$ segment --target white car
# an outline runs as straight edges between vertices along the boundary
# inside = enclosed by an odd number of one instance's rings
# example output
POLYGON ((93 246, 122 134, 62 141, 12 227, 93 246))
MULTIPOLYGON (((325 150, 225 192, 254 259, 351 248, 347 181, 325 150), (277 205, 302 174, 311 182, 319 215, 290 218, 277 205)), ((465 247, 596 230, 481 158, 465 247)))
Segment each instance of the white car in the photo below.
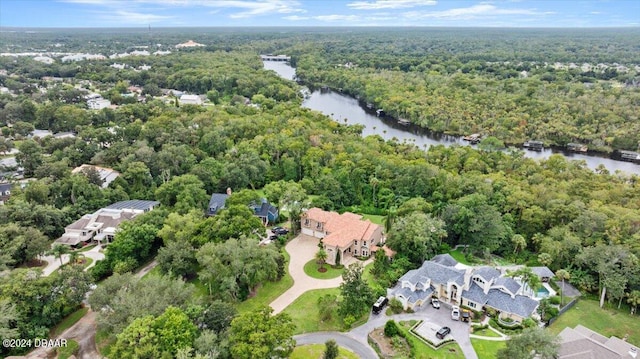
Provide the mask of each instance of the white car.
POLYGON ((436 298, 432 298, 431 300, 431 304, 433 308, 438 309, 440 309, 440 304, 438 299, 436 298))
POLYGON ((456 321, 460 319, 460 308, 457 306, 453 306, 452 309, 451 316, 452 320, 456 320, 456 321))

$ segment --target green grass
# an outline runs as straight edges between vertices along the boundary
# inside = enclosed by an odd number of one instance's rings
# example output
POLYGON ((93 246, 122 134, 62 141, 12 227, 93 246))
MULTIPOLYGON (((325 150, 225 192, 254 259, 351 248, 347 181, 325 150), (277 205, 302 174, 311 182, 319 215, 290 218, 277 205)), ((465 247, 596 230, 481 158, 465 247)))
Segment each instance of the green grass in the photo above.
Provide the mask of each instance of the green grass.
POLYGON ((78 250, 78 252, 86 252, 92 249, 97 246, 94 244, 92 245, 88 245, 78 250))
POLYGON ((607 337, 614 336, 621 338, 628 334, 628 342, 640 347, 640 317, 637 315, 631 316, 628 311, 619 311, 615 309, 601 309, 597 300, 587 299, 582 299, 565 313, 547 329, 554 334, 558 334, 566 327, 574 328, 578 323, 607 337))
POLYGON ((373 263, 374 262, 367 264, 364 268, 362 276, 363 280, 364 280, 369 284, 370 284, 374 281, 374 277, 371 271, 373 268, 373 263))
MULTIPOLYGON (((310 345, 305 345, 296 347, 293 352, 289 358, 292 359, 319 359, 323 358, 324 351, 326 346, 322 344, 312 344, 310 345)), ((340 346, 339 351, 338 359, 358 359, 358 356, 354 353, 341 347, 340 346)))
POLYGON ((267 306, 287 290, 293 286, 293 280, 288 271, 288 264, 290 259, 289 254, 285 251, 282 252, 285 257, 285 268, 287 268, 285 276, 279 282, 266 282, 258 289, 255 296, 237 304, 236 309, 241 313, 254 310, 261 306, 267 306))
POLYGON ((56 337, 76 323, 79 320, 88 312, 88 308, 83 307, 70 314, 61 321, 61 322, 49 331, 50 338, 54 338, 56 337))
POLYGON ((415 320, 410 322, 400 322, 399 328, 404 333, 407 340, 414 349, 416 359, 454 359, 458 358, 463 359, 465 358, 460 347, 457 343, 453 342, 451 344, 447 344, 435 350, 416 336, 409 332, 410 328, 415 324, 415 320))
POLYGON ((488 328, 484 329, 478 330, 474 330, 473 334, 481 336, 490 337, 500 337, 500 335, 494 331, 488 328))
MULTIPOLYGON (((189 282, 194 285, 196 289, 196 295, 198 295, 202 297, 207 297, 209 294, 209 290, 207 286, 200 281, 199 277, 195 277, 194 279, 189 282)), ((157 267, 153 269, 155 270, 157 267)))
POLYGON ((115 335, 112 335, 105 330, 97 330, 95 337, 95 341, 97 350, 102 356, 107 357, 109 356, 111 351, 111 347, 116 343, 116 339, 115 335))
POLYGON ((324 272, 319 272, 318 270, 319 266, 314 258, 304 265, 304 273, 313 278, 322 279, 332 279, 341 276, 344 271, 344 268, 340 269, 336 269, 329 265, 325 263, 324 268, 328 271, 324 272))
POLYGON ((323 322, 320 320, 317 302, 319 298, 327 294, 340 295, 340 290, 337 288, 321 289, 311 290, 304 293, 282 311, 291 316, 293 322, 296 326, 295 334, 299 334, 320 331, 342 330, 342 322, 336 312, 330 320, 323 322))
POLYGON ((479 359, 493 359, 497 357, 497 353, 499 349, 506 347, 506 341, 491 341, 471 338, 471 343, 479 359))
POLYGON ((457 249, 449 252, 449 253, 454 259, 460 263, 468 265, 472 265, 465 257, 465 255, 458 249, 457 249))
POLYGON ((74 340, 67 340, 67 345, 63 347, 57 348, 56 350, 58 354, 58 359, 66 359, 70 357, 71 355, 75 355, 77 352, 79 348, 79 344, 74 340))
POLYGON ((142 278, 154 276, 161 276, 162 274, 159 266, 157 266, 153 268, 142 277, 142 278))
POLYGON ((382 215, 376 215, 366 214, 362 214, 362 215, 364 219, 368 219, 372 222, 379 225, 383 225, 386 216, 382 215))

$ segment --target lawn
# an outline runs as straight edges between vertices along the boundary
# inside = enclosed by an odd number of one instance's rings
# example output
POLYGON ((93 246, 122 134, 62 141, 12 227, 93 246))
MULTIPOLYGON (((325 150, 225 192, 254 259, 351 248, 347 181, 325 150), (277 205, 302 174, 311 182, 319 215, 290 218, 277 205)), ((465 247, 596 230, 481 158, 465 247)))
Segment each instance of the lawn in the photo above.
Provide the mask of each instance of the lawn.
POLYGON ((362 214, 362 215, 364 219, 368 219, 372 222, 379 225, 383 225, 386 216, 382 215, 376 215, 366 214, 362 214))
POLYGON ((299 334, 320 331, 342 330, 342 323, 336 312, 330 320, 323 322, 320 320, 317 302, 319 298, 327 294, 340 295, 340 290, 337 288, 330 289, 321 289, 311 290, 304 293, 299 297, 283 311, 291 316, 293 322, 296 326, 295 334, 299 334))
MULTIPOLYGON (((313 344, 311 345, 305 345, 296 347, 293 352, 289 358, 292 359, 319 359, 323 358, 323 354, 325 349, 325 344, 313 344)), ((358 356, 354 353, 341 347, 340 346, 339 351, 338 359, 358 359, 358 356)))
POLYGON ((332 279, 341 276, 344 271, 344 268, 338 269, 333 268, 331 265, 325 264, 324 267, 327 271, 325 272, 319 272, 318 270, 319 266, 314 258, 304 265, 304 272, 308 275, 313 278, 322 279, 332 279))
POLYGON ((500 335, 494 331, 488 328, 484 329, 478 330, 474 330, 473 334, 481 336, 490 337, 500 337, 500 335))
POLYGON ((566 327, 574 328, 576 325, 580 324, 607 337, 614 336, 622 338, 628 335, 628 342, 640 347, 640 319, 638 315, 632 316, 626 311, 620 311, 612 309, 600 309, 598 301, 590 299, 582 299, 565 313, 547 329, 554 334, 558 334, 566 327))
POLYGON ((463 252, 458 249, 448 252, 454 259, 460 263, 468 265, 473 265, 468 261, 467 261, 463 252))
POLYGON ((410 344, 414 349, 416 359, 454 359, 458 358, 463 359, 465 358, 460 347, 457 343, 446 344, 438 349, 434 349, 416 336, 410 333, 409 329, 415 324, 413 320, 412 322, 400 322, 399 328, 404 334, 410 344))
POLYGON ((261 306, 267 306, 274 300, 286 291, 293 286, 293 280, 288 271, 289 255, 286 251, 282 251, 285 258, 285 268, 287 268, 285 276, 278 282, 269 282, 263 283, 254 296, 242 302, 237 304, 236 309, 241 313, 253 310, 261 306))
POLYGON ((491 341, 471 338, 471 342, 474 349, 479 359, 493 359, 497 357, 497 353, 499 349, 506 347, 506 341, 491 341))
POLYGON ((77 354, 77 352, 79 349, 79 344, 74 340, 67 340, 67 345, 62 347, 57 348, 56 350, 58 354, 58 359, 67 359, 73 355, 77 354))
POLYGON ((367 264, 364 268, 362 276, 363 280, 364 280, 368 283, 371 284, 374 280, 373 274, 371 274, 371 270, 373 269, 373 263, 374 262, 367 264))
POLYGON ((55 338, 67 329, 69 328, 82 318, 87 312, 88 308, 84 307, 77 310, 66 317, 59 323, 55 327, 51 329, 49 334, 50 338, 55 338))

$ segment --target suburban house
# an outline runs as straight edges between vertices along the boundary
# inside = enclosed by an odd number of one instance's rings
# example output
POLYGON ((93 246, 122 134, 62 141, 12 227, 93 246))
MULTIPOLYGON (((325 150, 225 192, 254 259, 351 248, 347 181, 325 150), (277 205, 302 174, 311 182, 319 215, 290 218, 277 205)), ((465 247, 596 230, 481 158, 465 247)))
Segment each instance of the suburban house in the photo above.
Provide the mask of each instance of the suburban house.
POLYGON ((120 174, 119 172, 112 169, 103 167, 84 164, 80 166, 73 169, 72 173, 76 174, 77 173, 83 173, 85 174, 92 169, 96 170, 102 181, 101 188, 107 188, 111 182, 117 178, 120 174))
POLYGON ((193 41, 193 40, 189 40, 186 42, 175 45, 176 48, 186 48, 199 47, 203 47, 206 45, 199 43, 193 41))
MULTIPOLYGON (((253 210, 256 217, 260 218, 264 225, 271 223, 275 223, 277 221, 279 214, 278 209, 263 198, 259 203, 253 203, 248 206, 253 210)), ((212 193, 206 213, 207 216, 215 216, 221 209, 225 208, 226 199, 232 194, 231 188, 227 188, 226 193, 212 193)))
POLYGON ((560 343, 557 358, 561 359, 586 358, 611 359, 634 359, 638 357, 640 349, 626 341, 613 336, 609 338, 578 324, 575 328, 566 328, 559 333, 560 343))
POLYGON ((250 207, 254 212, 257 217, 260 218, 264 225, 266 225, 269 223, 275 223, 279 215, 277 208, 271 204, 265 199, 263 198, 259 204, 251 204, 250 207))
POLYGON ((65 227, 65 233, 54 242, 57 243, 72 246, 76 246, 93 241, 99 244, 107 244, 112 242, 118 227, 122 222, 130 220, 140 214, 148 212, 160 204, 156 201, 136 200, 128 200, 115 203, 99 210, 92 214, 85 215, 75 222, 65 227))
POLYGON ((526 318, 534 315, 539 302, 531 297, 531 291, 515 279, 503 276, 503 272, 491 267, 472 267, 460 264, 448 254, 436 255, 432 260, 425 261, 420 268, 411 270, 401 277, 394 288, 387 289, 388 298, 396 298, 402 303, 405 309, 412 308, 429 302, 432 297, 436 297, 441 301, 452 305, 465 306, 478 311, 489 308, 494 309, 499 315, 499 319, 521 322, 526 318))
POLYGON ((4 205, 4 204, 10 197, 12 184, 10 183, 0 183, 0 205, 4 205))
POLYGON ((367 220, 363 220, 361 215, 348 212, 341 214, 334 212, 328 212, 318 208, 311 208, 301 215, 301 223, 302 233, 309 236, 321 239, 327 254, 327 263, 332 264, 336 264, 336 258, 339 254, 341 262, 345 262, 345 258, 355 256, 368 257, 374 252, 373 247, 377 248, 381 246, 383 241, 382 231, 382 227, 367 220))
POLYGON ((94 110, 100 110, 105 108, 109 108, 111 105, 111 101, 103 98, 93 98, 95 99, 91 99, 87 100, 87 105, 89 109, 94 110))

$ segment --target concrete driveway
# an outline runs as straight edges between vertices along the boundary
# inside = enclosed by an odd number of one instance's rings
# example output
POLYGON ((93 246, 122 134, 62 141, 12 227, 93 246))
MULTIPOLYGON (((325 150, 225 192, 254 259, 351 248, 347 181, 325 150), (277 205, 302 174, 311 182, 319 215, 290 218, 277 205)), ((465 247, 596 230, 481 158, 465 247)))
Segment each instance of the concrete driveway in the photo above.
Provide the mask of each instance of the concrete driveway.
MULTIPOLYGON (((43 276, 48 276, 60 267, 61 263, 60 259, 55 257, 51 255, 41 256, 40 259, 47 262, 47 266, 43 268, 43 276)), ((88 251, 82 252, 80 254, 92 259, 92 263, 84 269, 85 271, 94 266, 98 260, 101 260, 105 258, 104 254, 100 250, 103 248, 99 245, 98 245, 88 251)), ((61 255, 63 265, 69 262, 69 254, 61 255)))

